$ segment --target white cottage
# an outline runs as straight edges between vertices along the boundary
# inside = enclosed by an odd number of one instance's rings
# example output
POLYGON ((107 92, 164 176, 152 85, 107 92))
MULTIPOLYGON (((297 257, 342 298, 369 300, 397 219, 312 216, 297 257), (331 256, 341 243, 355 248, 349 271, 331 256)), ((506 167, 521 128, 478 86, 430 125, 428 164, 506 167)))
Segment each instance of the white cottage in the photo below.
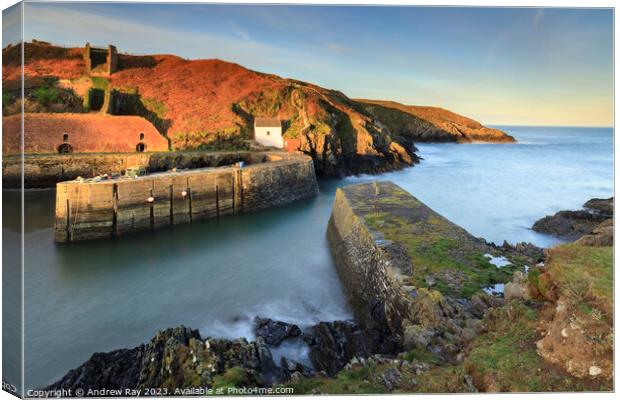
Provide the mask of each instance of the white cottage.
POLYGON ((264 117, 257 117, 254 121, 254 128, 255 140, 261 145, 271 147, 282 148, 284 147, 284 143, 282 135, 282 128, 280 120, 278 118, 264 117))

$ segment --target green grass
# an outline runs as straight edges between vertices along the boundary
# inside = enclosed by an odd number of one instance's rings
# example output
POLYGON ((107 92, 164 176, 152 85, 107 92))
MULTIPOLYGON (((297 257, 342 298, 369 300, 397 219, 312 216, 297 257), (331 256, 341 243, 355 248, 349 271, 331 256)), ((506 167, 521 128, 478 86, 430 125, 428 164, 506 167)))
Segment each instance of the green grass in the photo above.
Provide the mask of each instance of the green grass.
POLYGON ((430 352, 425 350, 419 350, 415 349, 406 353, 402 358, 410 362, 416 361, 434 364, 439 362, 437 356, 430 352))
POLYGON ((214 376, 213 381, 213 387, 218 388, 239 387, 244 385, 248 379, 246 371, 242 367, 236 366, 238 367, 233 367, 225 371, 223 374, 214 376))
POLYGON ((372 365, 356 366, 350 370, 341 372, 336 376, 332 378, 304 378, 299 380, 286 383, 286 387, 292 387, 295 394, 308 394, 312 393, 337 394, 373 394, 388 393, 387 388, 379 382, 380 376, 382 369, 372 365))
POLYGON ((2 94, 2 98, 3 106, 6 106, 13 102, 14 98, 14 96, 10 93, 6 91, 3 91, 2 94))
MULTIPOLYGON (((539 315, 537 310, 526 305, 515 302, 495 311, 494 315, 486 320, 487 328, 486 332, 476 338, 471 342, 463 364, 464 371, 472 376, 475 382, 487 384, 494 381, 495 389, 501 391, 574 391, 585 390, 584 382, 549 367, 537 353, 536 348, 536 342, 539 338, 536 329, 539 319, 539 315)), ((597 390, 605 390, 604 386, 597 390)))
POLYGON ((58 102, 60 98, 59 95, 59 91, 57 87, 53 85, 43 85, 45 86, 40 86, 33 90, 32 94, 32 98, 39 103, 45 106, 58 102))
POLYGON ((552 281, 559 289, 574 305, 579 306, 589 315, 593 308, 599 308, 610 316, 613 311, 613 247, 598 247, 584 246, 571 243, 559 246, 550 250, 546 269, 551 277, 552 281))
POLYGON ((417 287, 427 287, 426 277, 433 274, 438 274, 434 288, 444 294, 468 298, 483 288, 492 284, 508 282, 517 268, 515 264, 499 268, 493 265, 473 243, 471 238, 446 220, 428 212, 422 211, 422 204, 404 191, 395 190, 388 193, 383 193, 379 196, 366 198, 362 212, 366 224, 371 229, 382 233, 385 238, 403 244, 416 267, 409 283, 417 287), (460 286, 454 286, 443 280, 442 274, 447 273, 460 277, 460 286), (402 209, 412 210, 407 214, 401 213, 402 209), (419 213, 419 217, 411 217, 407 215, 419 213))
POLYGON ((465 369, 479 380, 484 379, 484 375, 492 375, 501 391, 538 391, 543 389, 542 375, 536 373, 542 364, 542 359, 537 355, 534 343, 535 324, 537 319, 536 312, 522 305, 515 305, 510 307, 510 312, 503 313, 495 322, 494 328, 474 340, 471 346, 472 348, 465 361, 465 369))
POLYGON ((167 111, 166 107, 164 103, 156 99, 152 98, 142 98, 142 102, 144 106, 147 110, 152 112, 159 118, 164 118, 167 111))
POLYGON ((394 392, 401 393, 461 393, 465 391, 463 383, 465 374, 461 365, 444 365, 446 366, 435 367, 418 375, 408 376, 403 376, 400 387, 394 392))
POLYGON ((91 77, 91 83, 92 83, 91 87, 97 89, 104 90, 104 91, 108 89, 109 85, 109 80, 105 78, 101 77, 91 77))

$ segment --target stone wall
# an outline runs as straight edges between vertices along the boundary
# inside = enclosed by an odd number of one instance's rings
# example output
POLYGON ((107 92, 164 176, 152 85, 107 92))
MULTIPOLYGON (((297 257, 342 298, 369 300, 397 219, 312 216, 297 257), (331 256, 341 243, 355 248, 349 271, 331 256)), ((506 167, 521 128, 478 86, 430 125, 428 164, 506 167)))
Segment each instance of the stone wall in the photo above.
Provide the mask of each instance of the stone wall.
POLYGON ((55 239, 59 242, 75 241, 116 236, 209 218, 254 211, 314 196, 319 192, 311 159, 305 155, 285 156, 266 154, 254 154, 261 162, 240 168, 235 166, 212 168, 203 168, 174 172, 157 173, 137 178, 125 178, 83 183, 76 181, 62 182, 57 185, 55 239))
POLYGON ((405 349, 428 350, 447 359, 454 357, 464 343, 466 326, 482 316, 485 308, 498 302, 496 298, 487 294, 482 290, 495 284, 509 282, 516 268, 524 268, 514 263, 499 268, 491 263, 485 253, 500 257, 508 254, 469 233, 432 210, 406 191, 391 182, 375 182, 366 184, 352 185, 338 189, 328 227, 327 236, 337 270, 357 319, 362 327, 373 336, 381 338, 392 337, 405 349))
MULTIPOLYGON (((164 151, 169 149, 168 140, 158 132, 156 128, 144 118, 137 116, 116 116, 94 113, 83 114, 77 113, 25 113, 24 118, 24 154, 53 154, 58 153, 58 146, 63 143, 63 135, 68 134, 68 142, 75 153, 112 152, 135 152, 137 145, 140 141, 140 133, 144 134, 143 142, 146 146, 146 151, 164 151)), ((20 146, 21 138, 21 114, 2 117, 3 132, 2 155, 20 154, 21 150, 20 146)))
POLYGON ((97 75, 108 76, 115 72, 117 68, 118 56, 116 46, 110 45, 106 48, 100 48, 91 46, 89 43, 86 43, 83 56, 85 61, 87 74, 92 75, 97 75))
POLYGON ((229 165, 241 161, 251 164, 268 161, 295 159, 299 153, 263 152, 169 152, 128 153, 88 154, 58 154, 14 156, 3 156, 2 163, 2 170, 3 188, 8 189, 21 188, 21 163, 23 158, 25 188, 54 188, 58 182, 75 179, 80 176, 86 178, 90 178, 105 174, 120 174, 129 168, 141 167, 150 172, 163 172, 173 168, 184 169, 191 169, 229 165))
MULTIPOLYGON (((328 224, 327 237, 339 276, 357 320, 364 329, 378 336, 394 336, 401 343, 403 338, 403 321, 409 319, 409 309, 412 304, 411 297, 403 290, 398 278, 399 272, 392 266, 392 258, 386 248, 392 243, 383 240, 379 232, 370 230, 364 220, 364 215, 359 206, 375 194, 375 184, 362 184, 342 187, 337 190, 331 217, 328 224)), ((393 190, 388 185, 384 190, 393 190)))

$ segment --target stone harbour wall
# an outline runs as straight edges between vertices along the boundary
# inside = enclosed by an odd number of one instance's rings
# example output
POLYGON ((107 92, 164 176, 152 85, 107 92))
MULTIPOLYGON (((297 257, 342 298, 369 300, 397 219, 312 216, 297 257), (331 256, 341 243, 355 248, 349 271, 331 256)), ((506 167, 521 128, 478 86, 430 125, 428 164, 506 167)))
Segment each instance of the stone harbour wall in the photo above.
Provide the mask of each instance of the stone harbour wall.
POLYGON ((467 326, 482 317, 484 310, 497 302, 497 298, 485 293, 485 289, 496 284, 509 282, 518 265, 512 263, 501 268, 490 263, 486 254, 504 256, 501 250, 474 236, 434 211, 403 189, 391 182, 374 182, 345 186, 337 191, 327 232, 327 237, 340 279, 360 325, 375 338, 394 338, 397 345, 406 350, 417 348, 424 351, 428 350, 446 359, 454 358, 465 341, 467 326))
POLYGON ((412 304, 411 297, 403 290, 398 278, 398 273, 392 266, 392 258, 386 249, 391 243, 382 239, 381 235, 367 226, 364 220, 364 214, 356 207, 367 198, 375 195, 375 184, 349 185, 338 189, 336 195, 331 216, 328 224, 327 237, 338 274, 358 322, 374 336, 392 336, 402 343, 404 327, 404 321, 409 320, 409 309, 412 304))
POLYGON ((90 178, 105 174, 119 174, 130 168, 143 168, 150 172, 162 172, 174 168, 180 169, 214 167, 232 164, 238 161, 244 161, 251 164, 267 161, 291 159, 297 157, 297 153, 273 152, 251 152, 247 151, 235 152, 166 152, 149 152, 69 154, 25 155, 3 155, 2 164, 2 170, 3 188, 8 189, 21 188, 21 168, 23 163, 25 188, 54 188, 57 183, 79 177, 90 178))
POLYGON ((204 219, 255 211, 315 196, 318 190, 312 159, 306 155, 253 154, 264 162, 248 165, 241 168, 234 166, 192 169, 175 172, 156 173, 136 178, 124 178, 90 182, 69 181, 57 183, 55 238, 56 242, 68 242, 116 236, 204 219))

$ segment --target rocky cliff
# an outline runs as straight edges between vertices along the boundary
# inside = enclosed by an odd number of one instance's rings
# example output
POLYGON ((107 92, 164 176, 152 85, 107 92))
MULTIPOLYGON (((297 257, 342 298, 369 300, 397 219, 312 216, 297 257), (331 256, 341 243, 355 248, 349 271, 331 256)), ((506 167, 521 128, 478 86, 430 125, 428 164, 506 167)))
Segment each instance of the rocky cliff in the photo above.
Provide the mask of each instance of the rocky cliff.
MULTIPOLYGON (((442 110, 440 118, 429 118, 437 112, 426 113, 420 106, 415 118, 408 109, 393 107, 384 112, 376 106, 350 99, 345 94, 308 83, 249 70, 239 65, 219 60, 187 60, 171 55, 133 56, 119 53, 117 70, 108 77, 91 77, 86 75, 86 67, 79 48, 64 48, 40 42, 25 43, 25 93, 24 106, 27 112, 61 112, 98 111, 121 115, 138 114, 152 122, 162 134, 168 137, 174 150, 242 149, 253 136, 253 119, 258 116, 272 116, 284 120, 284 137, 299 140, 301 150, 312 156, 318 176, 334 176, 399 169, 417 162, 414 141, 511 141, 510 137, 499 131, 489 129, 458 115, 442 110)), ((3 48, 3 115, 19 112, 21 105, 19 90, 20 65, 19 46, 3 48)))
POLYGON ((475 142, 486 142, 507 143, 516 142, 513 137, 500 130, 486 127, 474 120, 444 109, 436 107, 404 105, 393 101, 371 100, 356 100, 361 103, 367 111, 389 128, 391 132, 408 138, 416 142, 456 142, 460 143, 475 142))

